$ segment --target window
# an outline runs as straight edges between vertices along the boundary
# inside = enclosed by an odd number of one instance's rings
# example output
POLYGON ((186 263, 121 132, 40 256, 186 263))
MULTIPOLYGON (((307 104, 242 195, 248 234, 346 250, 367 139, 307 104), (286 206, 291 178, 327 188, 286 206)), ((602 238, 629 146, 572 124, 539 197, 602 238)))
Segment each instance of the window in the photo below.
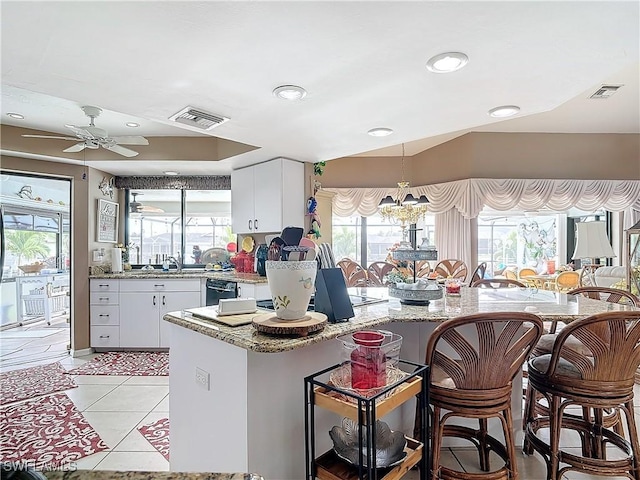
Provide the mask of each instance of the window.
POLYGON ((156 190, 137 189, 128 191, 129 205, 127 213, 127 226, 126 241, 129 246, 129 260, 131 264, 159 264, 164 257, 172 256, 183 259, 183 265, 199 265, 204 252, 210 248, 219 247, 225 248, 229 242, 235 241, 235 236, 231 232, 230 190, 192 190, 160 189, 156 190))
MULTIPOLYGON (((349 217, 342 217, 334 216, 332 220, 332 246, 335 259, 339 260, 346 257, 356 261, 365 267, 376 261, 385 261, 391 248, 402 240, 402 230, 399 225, 390 223, 378 215, 363 217, 356 214, 349 217)), ((419 224, 416 234, 417 240, 417 246, 421 244, 423 238, 428 238, 433 245, 434 223, 434 215, 426 215, 424 224, 419 224)))

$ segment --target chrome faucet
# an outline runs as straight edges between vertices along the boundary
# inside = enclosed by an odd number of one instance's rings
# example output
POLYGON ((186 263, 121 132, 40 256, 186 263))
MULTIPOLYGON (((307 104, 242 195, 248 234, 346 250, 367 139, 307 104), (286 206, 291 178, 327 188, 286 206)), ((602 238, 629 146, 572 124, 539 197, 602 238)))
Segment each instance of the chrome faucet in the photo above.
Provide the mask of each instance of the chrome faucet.
POLYGON ((172 263, 176 265, 176 269, 179 273, 182 269, 182 265, 181 261, 177 258, 173 256, 169 256, 167 260, 169 263, 170 264, 172 263))

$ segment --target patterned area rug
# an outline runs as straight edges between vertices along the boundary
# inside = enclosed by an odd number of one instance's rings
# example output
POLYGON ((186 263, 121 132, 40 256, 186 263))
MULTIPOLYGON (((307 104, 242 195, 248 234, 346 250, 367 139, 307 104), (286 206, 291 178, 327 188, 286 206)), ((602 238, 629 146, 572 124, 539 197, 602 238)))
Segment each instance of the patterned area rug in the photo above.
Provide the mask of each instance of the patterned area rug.
POLYGON ((152 423, 138 427, 140 432, 149 443, 169 461, 169 419, 164 418, 152 423))
POLYGON ((0 409, 0 460, 4 462, 21 462, 39 470, 69 468, 74 466, 70 463, 86 456, 108 449, 108 447, 84 417, 76 408, 66 394, 62 393, 27 401, 0 409))
POLYGON ((58 363, 49 364, 6 372, 0 374, 0 405, 6 405, 18 401, 30 398, 70 389, 77 387, 72 378, 66 375, 66 370, 58 363))
POLYGON ((146 376, 167 376, 169 365, 169 354, 166 352, 108 352, 101 355, 82 365, 67 372, 67 373, 77 375, 101 375, 146 376))

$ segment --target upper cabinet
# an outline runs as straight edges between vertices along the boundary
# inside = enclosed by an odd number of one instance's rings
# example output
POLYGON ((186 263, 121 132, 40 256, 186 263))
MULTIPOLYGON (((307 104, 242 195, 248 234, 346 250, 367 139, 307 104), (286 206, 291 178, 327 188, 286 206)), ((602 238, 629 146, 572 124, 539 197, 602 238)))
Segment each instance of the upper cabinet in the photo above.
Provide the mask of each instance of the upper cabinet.
POLYGON ((286 226, 304 226, 305 214, 304 179, 304 163, 280 158, 234 171, 231 175, 231 194, 232 225, 234 233, 272 233, 279 232, 286 226))

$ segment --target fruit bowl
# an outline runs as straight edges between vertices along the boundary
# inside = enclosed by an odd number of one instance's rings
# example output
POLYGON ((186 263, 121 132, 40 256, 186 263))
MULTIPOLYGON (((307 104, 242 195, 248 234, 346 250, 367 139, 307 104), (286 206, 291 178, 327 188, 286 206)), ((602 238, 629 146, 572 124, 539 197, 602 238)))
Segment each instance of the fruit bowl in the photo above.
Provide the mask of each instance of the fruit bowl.
MULTIPOLYGON (((397 431, 393 432, 385 422, 377 420, 375 424, 375 436, 376 440, 375 457, 375 468, 382 468, 390 467, 401 463, 408 454, 404 451, 407 444, 407 440, 402 432, 397 431)), ((345 417, 342 421, 342 427, 334 426, 329 433, 333 443, 333 450, 342 459, 355 466, 359 466, 359 427, 357 422, 345 417)), ((368 466, 367 461, 367 446, 368 440, 365 435, 363 439, 362 455, 364 466, 368 466)))

